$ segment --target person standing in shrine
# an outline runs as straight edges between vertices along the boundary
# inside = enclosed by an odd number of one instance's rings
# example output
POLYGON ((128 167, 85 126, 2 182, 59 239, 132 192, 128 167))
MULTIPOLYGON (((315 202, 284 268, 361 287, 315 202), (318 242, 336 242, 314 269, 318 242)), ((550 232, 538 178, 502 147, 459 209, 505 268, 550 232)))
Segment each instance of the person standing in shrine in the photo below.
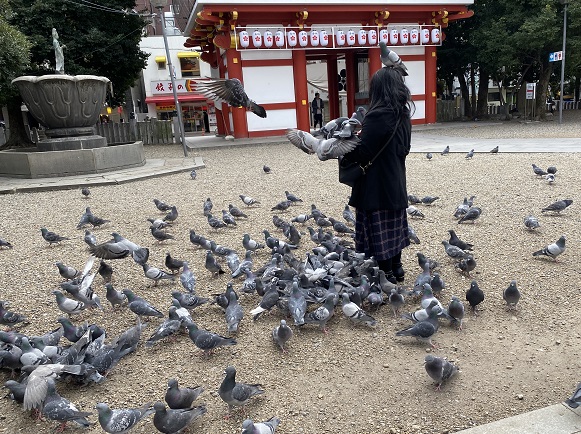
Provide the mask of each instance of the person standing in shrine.
POLYGON ((311 107, 314 119, 314 124, 313 126, 316 130, 317 124, 322 128, 323 117, 324 101, 320 98, 320 94, 317 92, 314 99, 312 100, 311 107))

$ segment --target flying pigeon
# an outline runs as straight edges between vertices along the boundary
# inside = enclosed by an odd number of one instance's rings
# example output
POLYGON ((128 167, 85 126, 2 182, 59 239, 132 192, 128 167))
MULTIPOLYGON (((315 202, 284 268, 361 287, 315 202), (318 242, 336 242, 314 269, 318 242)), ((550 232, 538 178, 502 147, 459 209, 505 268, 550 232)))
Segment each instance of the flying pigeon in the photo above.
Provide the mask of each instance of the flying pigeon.
POLYGON ((218 393, 222 400, 227 403, 230 411, 235 407, 243 406, 254 396, 265 393, 260 384, 249 384, 236 382, 236 370, 233 366, 229 366, 224 370, 225 376, 218 390, 218 393))
POLYGON ((126 433, 144 418, 153 413, 150 402, 139 408, 133 408, 111 409, 106 403, 98 403, 95 408, 98 412, 98 419, 101 426, 104 431, 111 434, 126 433))
POLYGON ((424 365, 427 373, 436 383, 436 390, 440 391, 441 384, 453 376, 458 370, 457 365, 448 361, 444 358, 434 356, 430 354, 425 356, 425 361, 424 365))
POLYGON ((380 50, 380 59, 384 66, 393 68, 400 72, 404 76, 408 76, 407 68, 398 55, 394 51, 390 50, 384 42, 380 40, 379 44, 380 50))
POLYGON ((544 255, 554 259, 556 261, 557 256, 558 256, 564 252, 566 247, 565 244, 566 238, 563 234, 556 242, 548 245, 532 254, 534 256, 539 256, 544 255))
POLYGON ((282 352, 284 353, 286 352, 285 345, 293 336, 293 332, 291 328, 287 325, 286 320, 280 320, 280 324, 273 329, 272 334, 273 339, 274 343, 280 347, 282 352))
POLYGON ((208 98, 218 102, 225 102, 231 106, 236 107, 245 107, 261 118, 267 118, 266 110, 248 97, 240 80, 236 78, 230 79, 202 80, 194 82, 195 91, 199 92, 208 98))

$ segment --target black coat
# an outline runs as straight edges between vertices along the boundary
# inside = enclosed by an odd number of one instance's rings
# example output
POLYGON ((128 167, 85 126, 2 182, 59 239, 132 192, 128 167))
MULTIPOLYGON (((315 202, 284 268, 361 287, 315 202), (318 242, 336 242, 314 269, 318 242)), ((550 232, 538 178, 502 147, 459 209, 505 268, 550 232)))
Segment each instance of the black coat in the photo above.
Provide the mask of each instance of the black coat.
MULTIPOLYGON (((359 210, 400 210, 408 207, 407 197, 405 160, 410 150, 411 142, 411 120, 405 114, 393 138, 368 169, 366 175, 359 179, 353 187, 349 204, 359 210)), ((369 111, 366 115, 363 122, 361 134, 361 143, 345 157, 352 161, 357 161, 364 165, 376 155, 392 134, 397 122, 397 115, 393 110, 383 107, 369 111)))

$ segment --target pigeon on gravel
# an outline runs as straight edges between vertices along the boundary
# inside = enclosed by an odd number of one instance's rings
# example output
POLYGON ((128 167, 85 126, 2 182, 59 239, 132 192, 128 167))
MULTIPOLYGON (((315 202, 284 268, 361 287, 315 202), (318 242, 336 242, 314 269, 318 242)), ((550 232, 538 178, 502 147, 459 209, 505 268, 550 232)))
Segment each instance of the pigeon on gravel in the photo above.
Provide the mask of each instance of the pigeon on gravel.
POLYGON ((259 249, 265 248, 265 245, 252 239, 249 234, 245 233, 243 236, 242 244, 244 248, 248 251, 255 251, 259 249))
POLYGON ((469 250, 469 251, 473 250, 473 244, 467 243, 459 239, 454 230, 450 230, 448 231, 450 235, 449 244, 458 247, 463 250, 469 250))
POLYGON ((204 388, 200 386, 190 387, 180 387, 177 379, 172 378, 168 380, 168 384, 165 396, 165 401, 171 409, 183 409, 190 408, 192 404, 200 395, 204 390, 204 388))
POLYGON ((557 257, 564 252, 566 248, 565 244, 566 238, 564 234, 554 243, 550 244, 546 246, 540 250, 533 252, 532 256, 540 256, 544 255, 554 259, 556 261, 557 257))
POLYGON ((484 300, 485 296, 483 291, 479 287, 476 280, 472 280, 470 288, 466 291, 466 299, 469 303, 474 314, 476 313, 476 309, 479 304, 484 300))
POLYGON ((190 173, 190 178, 193 180, 195 180, 197 176, 197 173, 195 169, 192 169, 190 173))
POLYGON ((573 200, 569 199, 563 199, 565 200, 560 200, 553 203, 542 209, 542 212, 550 212, 559 213, 565 209, 573 203, 573 200))
POLYGON ((207 250, 206 255, 205 264, 205 268, 209 271, 215 276, 217 276, 225 273, 221 266, 217 261, 213 254, 212 254, 211 250, 207 250))
POLYGON ((104 283, 110 283, 112 279, 113 269, 110 265, 105 262, 105 261, 101 260, 99 268, 97 272, 103 279, 104 283))
POLYGON ((164 212, 170 211, 171 210, 171 206, 157 199, 153 199, 153 201, 159 211, 164 212))
POLYGON ((196 324, 192 323, 186 325, 188 332, 190 338, 195 345, 205 353, 203 354, 207 356, 212 353, 214 349, 223 346, 227 346, 236 345, 236 340, 232 338, 227 338, 205 330, 199 329, 196 324))
POLYGON ((144 345, 146 347, 150 347, 154 345, 158 341, 165 338, 173 335, 180 331, 182 325, 182 321, 178 319, 176 312, 177 310, 176 306, 172 305, 169 309, 169 318, 165 319, 157 328, 153 333, 147 340, 144 345))
POLYGON ((236 382, 236 370, 233 366, 229 366, 224 370, 225 376, 218 390, 218 393, 222 400, 227 403, 230 411, 236 407, 244 406, 253 396, 259 395, 265 393, 261 388, 261 384, 249 384, 238 382, 236 382))
POLYGON ((477 264, 474 258, 470 255, 460 261, 456 264, 455 263, 455 268, 460 270, 461 272, 467 274, 469 277, 470 273, 470 272, 474 270, 477 264))
POLYGON ((469 221, 473 223, 480 217, 482 212, 481 208, 477 207, 472 207, 458 220, 458 224, 464 223, 469 221))
POLYGON ((405 304, 405 300, 403 294, 400 293, 397 288, 392 288, 389 295, 388 300, 389 304, 390 304, 395 318, 398 314, 401 307, 405 304))
POLYGON ((474 155, 474 149, 472 149, 466 154, 465 158, 468 159, 472 159, 474 155))
POLYGON ((136 295, 129 289, 125 289, 121 292, 127 297, 129 303, 128 306, 131 311, 140 317, 143 316, 153 316, 163 318, 164 314, 144 299, 136 295))
POLYGON ((222 220, 215 217, 211 214, 207 214, 207 221, 210 227, 216 230, 227 226, 227 224, 223 221, 222 220))
POLYGON ((241 434, 274 434, 277 428, 280 423, 280 419, 276 417, 273 417, 268 420, 264 422, 254 423, 251 419, 247 419, 243 422, 242 427, 243 429, 241 434))
POLYGON ((342 298, 342 310, 344 314, 349 320, 355 324, 363 324, 369 327, 374 328, 378 322, 374 318, 363 310, 363 309, 353 302, 350 301, 349 293, 343 291, 342 298))
POLYGON ((54 380, 50 377, 47 382, 47 392, 45 400, 42 407, 42 414, 49 419, 61 422, 60 428, 57 428, 57 432, 62 432, 69 421, 74 422, 82 427, 87 428, 92 424, 85 418, 93 413, 79 411, 77 407, 69 401, 58 394, 54 380))
POLYGON ((171 294, 174 299, 178 300, 180 306, 185 308, 189 310, 192 310, 202 305, 202 304, 206 304, 209 300, 208 298, 203 298, 191 293, 184 293, 177 291, 173 291, 171 294))
POLYGON ((91 193, 89 188, 87 187, 82 187, 81 192, 84 197, 87 198, 89 197, 91 193))
POLYGON ((81 274, 81 272, 72 267, 64 265, 62 262, 56 262, 55 265, 57 266, 59 273, 63 279, 69 280, 73 279, 81 274))
POLYGON ((250 206, 251 206, 255 204, 260 204, 260 202, 252 197, 241 194, 239 196, 245 205, 250 206))
POLYGON ((76 228, 81 229, 85 226, 90 223, 91 218, 93 215, 91 210, 90 207, 86 207, 85 211, 82 215, 76 228))
POLYGON ((222 210, 222 221, 228 225, 235 226, 237 226, 237 224, 234 217, 230 212, 226 210, 222 210))
POLYGON ((286 320, 282 319, 284 320, 280 320, 280 324, 273 329, 272 334, 273 339, 274 343, 280 347, 282 352, 286 354, 285 344, 293 337, 293 332, 291 328, 287 325, 286 320))
POLYGON ((158 285, 159 281, 164 280, 168 280, 175 281, 175 276, 165 271, 155 267, 149 265, 146 263, 142 265, 145 277, 154 281, 154 286, 158 285))
POLYGON ((169 213, 162 219, 166 222, 173 222, 177 219, 178 215, 177 207, 175 206, 171 206, 169 213))
POLYGON ((286 200, 278 203, 270 209, 273 211, 277 210, 280 211, 285 211, 291 206, 292 202, 291 200, 286 200))
POLYGON ((298 197, 294 194, 289 192, 290 191, 285 191, 285 195, 287 200, 291 201, 293 203, 303 202, 303 200, 298 197))
POLYGON ((430 205, 440 198, 437 196, 431 196, 427 195, 429 196, 424 196, 420 201, 421 203, 426 205, 430 205))
POLYGON ((516 310, 517 304, 519 302, 521 295, 516 285, 516 280, 512 280, 509 286, 503 292, 503 298, 506 302, 509 310, 516 310))
POLYGON ((471 256, 459 247, 452 245, 447 241, 443 239, 442 244, 444 245, 445 251, 448 256, 453 259, 464 259, 468 257, 469 256, 471 256))
POLYGON ((225 312, 225 319, 227 324, 228 332, 231 333, 237 333, 239 326, 244 314, 241 306, 238 302, 238 298, 236 293, 233 291, 229 293, 229 302, 225 312))
POLYGON ((218 102, 225 102, 231 106, 236 107, 245 107, 258 116, 265 119, 267 116, 266 110, 248 97, 240 80, 235 77, 230 79, 213 79, 193 81, 195 90, 208 98, 218 102))
POLYGON ((350 223, 354 225, 355 225, 356 219, 355 221, 355 216, 353 212, 350 208, 348 204, 345 204, 345 207, 342 214, 343 218, 348 222, 346 223, 350 223))
POLYGON ((184 261, 183 264, 182 272, 180 275, 180 282, 183 287, 191 294, 195 294, 195 290, 196 280, 195 276, 193 272, 189 267, 188 261, 184 261))
POLYGON ((0 250, 2 250, 5 246, 8 249, 12 249, 13 247, 13 245, 9 242, 5 240, 0 238, 0 250))
POLYGON ((497 154, 499 151, 499 146, 497 145, 496 147, 492 148, 489 152, 493 154, 497 154))
POLYGON ((408 236, 410 243, 416 244, 420 244, 420 240, 417 234, 412 226, 408 224, 408 236))
POLYGON ((329 333, 328 332, 326 326, 327 322, 333 317, 334 313, 334 308, 335 294, 328 294, 325 299, 324 304, 313 311, 306 314, 304 319, 306 324, 318 324, 325 334, 329 333))
POLYGON ((229 211, 232 216, 239 218, 248 218, 248 215, 243 212, 237 207, 231 204, 229 204, 229 211))
POLYGON ((16 312, 13 312, 6 309, 7 303, 0 301, 0 325, 4 325, 9 327, 13 327, 15 325, 19 323, 26 322, 27 318, 23 315, 16 312))
POLYGON ((524 224, 527 229, 531 231, 541 226, 540 225, 538 219, 532 215, 530 215, 524 218, 524 224))
POLYGON ((78 314, 86 308, 85 304, 83 302, 75 300, 65 297, 63 293, 55 289, 52 293, 56 296, 56 300, 58 308, 63 312, 69 315, 78 314))
POLYGON ((391 67, 401 73, 402 76, 407 76, 408 72, 407 68, 399 56, 394 51, 389 49, 384 41, 379 41, 380 53, 380 59, 383 65, 387 67, 391 67))
POLYGON ((424 218, 425 218, 425 216, 419 209, 412 205, 409 205, 406 210, 407 214, 411 216, 411 217, 424 218))
POLYGON ((263 172, 266 174, 271 174, 272 172, 272 171, 270 167, 266 165, 263 165, 263 172))
POLYGON ((72 343, 76 343, 86 332, 88 328, 88 323, 83 323, 85 324, 79 326, 75 326, 68 318, 60 317, 56 320, 61 324, 63 330, 63 334, 66 339, 72 343))
POLYGON ((429 160, 430 160, 434 157, 433 156, 431 152, 427 152, 426 154, 426 158, 429 160))
POLYGON ((156 402, 154 405, 155 414, 153 420, 153 424, 158 431, 165 434, 179 434, 185 432, 190 424, 191 424, 199 417, 207 412, 206 407, 202 406, 182 409, 174 409, 168 408, 161 402, 156 402))
POLYGON ((440 390, 442 384, 451 377, 458 372, 458 368, 455 364, 450 362, 444 358, 438 357, 430 354, 425 356, 425 361, 424 365, 427 373, 436 383, 436 390, 440 390))
POLYGON ((443 151, 441 153, 442 156, 447 155, 449 154, 450 150, 450 148, 448 144, 443 151))
POLYGON ((166 252, 165 263, 166 267, 171 270, 172 274, 179 272, 179 271, 184 265, 185 261, 180 260, 171 256, 170 252, 166 252))
POLYGON ((542 176, 546 175, 548 173, 544 171, 544 170, 537 166, 533 163, 532 165, 533 173, 534 171, 535 175, 542 176))
POLYGON ((465 312, 464 306, 458 297, 453 296, 448 306, 447 312, 452 324, 458 324, 458 329, 462 331, 463 325, 463 320, 465 312))
POLYGON ((576 388, 571 397, 566 399, 565 402, 569 407, 574 408, 578 408, 581 403, 581 383, 579 383, 576 388))
POLYGON ((150 218, 145 219, 151 224, 150 227, 154 227, 157 229, 164 229, 173 225, 171 222, 167 222, 161 219, 157 218, 158 219, 150 218))
POLYGON ((69 240, 69 238, 61 236, 55 233, 50 231, 45 228, 40 228, 43 239, 49 243, 49 247, 50 245, 59 243, 62 241, 69 240))
POLYGON ((207 217, 211 212, 213 208, 213 203, 210 197, 207 197, 203 204, 203 215, 207 217))
POLYGON ((126 295, 122 292, 115 289, 111 283, 105 283, 106 293, 106 298, 110 303, 113 308, 121 305, 127 301, 126 295))
POLYGON ((157 228, 152 225, 150 228, 151 234, 157 241, 159 243, 164 242, 162 241, 170 240, 174 239, 174 236, 169 233, 157 228))
MULTIPOLYGON (((428 321, 420 321, 400 331, 396 332, 396 336, 410 336, 415 337, 423 342, 429 343, 434 349, 435 345, 432 343, 431 338, 436 332, 437 328, 432 322, 428 321)), ((432 310, 432 315, 436 316, 436 312, 432 310)))
POLYGON ((153 413, 153 410, 150 403, 145 404, 139 408, 133 408, 111 409, 106 403, 98 403, 95 408, 98 412, 98 419, 101 426, 104 431, 110 434, 116 434, 125 433, 131 429, 143 419, 153 413))
POLYGON ((67 365, 58 363, 56 364, 46 364, 35 367, 30 367, 32 371, 28 377, 25 392, 23 405, 25 410, 35 408, 37 409, 41 407, 48 393, 48 382, 55 379, 63 373, 68 373, 76 375, 80 375, 84 371, 86 371, 87 367, 80 365, 67 365))

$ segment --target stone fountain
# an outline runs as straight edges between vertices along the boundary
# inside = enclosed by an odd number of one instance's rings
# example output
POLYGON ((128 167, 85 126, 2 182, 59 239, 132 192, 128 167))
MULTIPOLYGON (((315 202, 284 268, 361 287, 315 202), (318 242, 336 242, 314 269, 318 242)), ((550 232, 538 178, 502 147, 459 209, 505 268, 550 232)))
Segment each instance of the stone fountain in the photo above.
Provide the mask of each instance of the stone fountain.
POLYGON ((0 152, 0 176, 35 178, 98 173, 145 165, 145 158, 142 142, 119 144, 108 144, 105 138, 96 134, 94 127, 104 106, 109 79, 105 77, 90 75, 81 75, 73 76, 64 74, 64 57, 62 47, 58 41, 58 33, 53 28, 53 46, 55 50, 57 74, 38 76, 21 76, 12 81, 19 89, 22 98, 30 113, 45 129, 46 138, 39 139, 35 148, 16 149, 0 152))

